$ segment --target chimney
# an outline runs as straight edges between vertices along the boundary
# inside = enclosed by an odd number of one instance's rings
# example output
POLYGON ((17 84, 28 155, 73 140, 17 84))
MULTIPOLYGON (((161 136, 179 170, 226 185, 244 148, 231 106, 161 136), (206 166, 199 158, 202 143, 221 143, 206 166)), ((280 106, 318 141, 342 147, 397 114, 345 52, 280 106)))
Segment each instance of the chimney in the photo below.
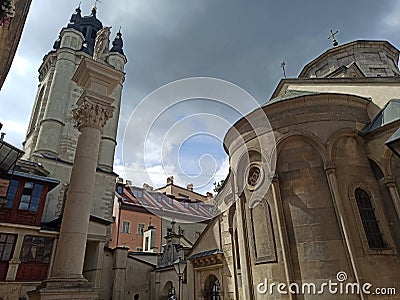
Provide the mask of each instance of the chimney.
POLYGON ((7 133, 2 132, 0 138, 1 141, 3 141, 6 134, 7 133))
POLYGON ((126 185, 128 186, 132 186, 132 181, 130 180, 126 180, 126 185))
POLYGON ((143 187, 146 191, 152 191, 155 189, 153 187, 146 183, 145 184, 144 182, 143 187))
POLYGON ((191 183, 187 185, 187 190, 192 191, 193 191, 193 184, 191 183))
POLYGON ((175 177, 171 176, 167 178, 167 185, 172 184, 173 184, 174 178, 175 177))
POLYGON ((213 198, 213 194, 209 192, 206 193, 207 200, 211 200, 213 198))

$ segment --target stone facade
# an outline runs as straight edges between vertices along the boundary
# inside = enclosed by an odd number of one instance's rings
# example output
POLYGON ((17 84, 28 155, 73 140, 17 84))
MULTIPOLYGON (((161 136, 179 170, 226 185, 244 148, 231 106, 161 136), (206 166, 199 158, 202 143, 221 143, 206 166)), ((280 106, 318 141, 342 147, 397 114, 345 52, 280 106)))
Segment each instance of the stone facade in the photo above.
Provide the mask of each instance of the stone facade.
MULTIPOLYGON (((84 90, 71 80, 83 57, 91 58, 91 55, 83 51, 85 37, 80 31, 70 26, 61 30, 57 47, 44 56, 43 62, 39 69, 39 86, 32 113, 24 146, 25 158, 42 163, 50 171, 51 175, 62 180, 62 184, 49 195, 49 200, 45 210, 44 221, 49 221, 54 219, 61 213, 66 185, 68 185, 79 133, 71 111, 75 108, 78 99, 84 90)), ((115 89, 110 96, 113 100, 114 112, 102 131, 100 150, 98 158, 97 178, 95 192, 95 199, 92 204, 92 214, 110 220, 112 215, 112 205, 114 193, 116 176, 113 172, 114 155, 121 100, 122 82, 115 89)), ((124 71, 124 66, 127 61, 125 56, 117 52, 109 52, 107 59, 107 63, 118 71, 124 71)))
MULTIPOLYGON (((385 146, 385 142, 400 125, 400 118, 371 131, 365 130, 390 100, 399 96, 398 50, 386 42, 357 41, 328 51, 306 66, 298 79, 284 79, 278 86, 271 100, 261 108, 240 120, 228 132, 224 140, 225 148, 230 158, 231 172, 217 200, 224 211, 204 232, 190 253, 194 257, 217 248, 223 251, 220 267, 213 273, 222 284, 220 291, 220 299, 322 299, 337 299, 337 294, 330 294, 326 287, 324 294, 300 293, 278 293, 278 283, 299 285, 314 284, 318 289, 330 280, 337 283, 372 284, 371 292, 376 287, 394 288, 399 291, 399 226, 399 173, 400 159, 385 146), (384 65, 385 74, 371 72, 377 65, 384 65), (312 78, 320 66, 327 66, 318 76, 326 78, 312 78), (353 56, 349 62, 339 60, 346 53, 353 56), (349 69, 364 76, 353 78, 349 69), (275 147, 270 147, 265 141, 274 142, 275 147), (357 64, 345 69, 352 61, 357 64), (328 77, 332 72, 341 76, 328 77), (371 58, 370 51, 378 54, 371 58)), ((190 261, 189 268, 193 274, 189 288, 189 299, 206 299, 207 289, 205 277, 202 282, 195 270, 200 266, 196 261, 190 261)), ((374 299, 374 295, 349 293, 344 299, 374 299)), ((382 299, 400 299, 395 296, 387 297, 382 299)), ((205 272, 214 268, 204 267, 205 272)))

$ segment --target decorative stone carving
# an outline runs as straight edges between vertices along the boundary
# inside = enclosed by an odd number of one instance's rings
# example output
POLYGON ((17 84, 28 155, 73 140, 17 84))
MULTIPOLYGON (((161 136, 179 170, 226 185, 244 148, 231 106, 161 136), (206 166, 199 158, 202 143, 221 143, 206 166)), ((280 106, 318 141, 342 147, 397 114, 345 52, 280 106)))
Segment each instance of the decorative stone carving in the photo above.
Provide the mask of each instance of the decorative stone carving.
POLYGON ((107 56, 109 52, 109 47, 110 41, 109 39, 111 31, 111 27, 104 27, 98 31, 97 34, 95 41, 93 59, 97 61, 106 61, 107 56))
POLYGON ((91 93, 85 91, 82 95, 78 102, 78 107, 73 110, 73 117, 77 124, 78 129, 85 127, 90 127, 102 130, 107 121, 113 116, 114 107, 106 104, 103 104, 96 100, 91 93))
POLYGON ((246 173, 247 182, 246 182, 248 190, 254 190, 259 186, 262 181, 263 173, 262 168, 257 164, 252 163, 248 168, 247 175, 246 173))

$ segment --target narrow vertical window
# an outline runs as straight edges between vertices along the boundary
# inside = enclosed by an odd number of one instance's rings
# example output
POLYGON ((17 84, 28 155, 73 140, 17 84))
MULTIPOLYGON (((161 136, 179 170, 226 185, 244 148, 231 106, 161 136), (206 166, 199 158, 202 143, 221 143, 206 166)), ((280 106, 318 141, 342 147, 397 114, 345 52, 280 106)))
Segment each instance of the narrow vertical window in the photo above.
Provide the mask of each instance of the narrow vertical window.
POLYGON ((370 198, 367 192, 360 188, 355 189, 355 196, 358 208, 362 222, 365 234, 368 242, 369 248, 374 249, 379 249, 386 248, 383 238, 378 225, 378 221, 375 214, 374 209, 372 206, 370 198))
POLYGON ((234 233, 234 243, 236 258, 236 266, 239 271, 241 269, 240 258, 239 248, 238 241, 238 237, 237 230, 235 230, 234 233))
POLYGON ((0 233, 0 261, 6 261, 8 262, 12 257, 17 237, 17 235, 11 234, 0 233))
POLYGON ((42 191, 42 185, 38 184, 34 184, 33 182, 25 182, 23 192, 19 206, 19 210, 22 210, 37 211, 39 206, 41 193, 42 191))
POLYGON ((139 235, 143 235, 144 233, 145 224, 140 223, 139 225, 138 223, 138 230, 137 234, 139 235))
POLYGON ((12 208, 16 194, 18 187, 19 182, 18 181, 13 179, 14 180, 11 180, 9 185, 6 197, 6 202, 4 206, 6 208, 12 208))
POLYGON ((122 221, 122 228, 121 233, 130 233, 130 222, 128 221, 122 221))

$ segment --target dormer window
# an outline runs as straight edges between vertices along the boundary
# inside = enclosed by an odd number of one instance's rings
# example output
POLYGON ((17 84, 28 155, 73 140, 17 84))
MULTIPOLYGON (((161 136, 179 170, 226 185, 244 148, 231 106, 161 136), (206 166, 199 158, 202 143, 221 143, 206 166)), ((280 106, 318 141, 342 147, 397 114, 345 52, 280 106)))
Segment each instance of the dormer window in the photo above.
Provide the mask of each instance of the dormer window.
POLYGON ((133 195, 137 198, 143 198, 143 192, 140 190, 133 190, 133 195))

